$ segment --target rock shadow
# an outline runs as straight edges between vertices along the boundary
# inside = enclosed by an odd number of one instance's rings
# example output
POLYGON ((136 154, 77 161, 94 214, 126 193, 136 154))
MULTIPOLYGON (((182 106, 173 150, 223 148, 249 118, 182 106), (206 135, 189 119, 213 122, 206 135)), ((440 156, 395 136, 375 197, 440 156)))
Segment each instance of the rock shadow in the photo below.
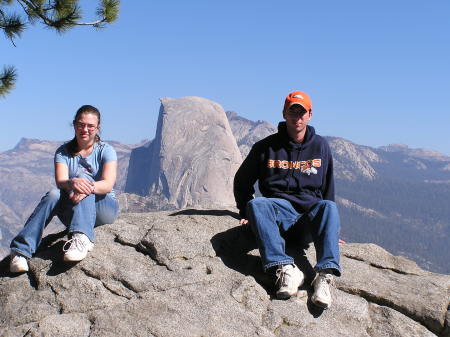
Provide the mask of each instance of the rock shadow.
POLYGON ((22 275, 22 273, 16 274, 10 273, 9 269, 10 257, 8 254, 7 256, 3 258, 0 262, 0 277, 10 277, 10 278, 22 275))
POLYGON ((240 218, 239 214, 235 212, 228 210, 212 210, 192 209, 186 209, 170 214, 169 215, 169 216, 188 215, 198 215, 219 216, 230 216, 234 218, 239 220, 240 218))
MULTIPOLYGON (((242 274, 251 276, 265 289, 272 299, 274 299, 275 287, 274 289, 275 276, 264 272, 262 267, 261 260, 257 251, 257 244, 250 226, 240 226, 234 227, 224 232, 219 233, 213 236, 210 241, 217 256, 221 258, 224 264, 228 267, 242 274)), ((294 258, 295 262, 305 275, 305 280, 304 284, 300 289, 307 290, 309 299, 312 293, 310 285, 316 274, 305 254, 305 250, 309 247, 297 238, 294 240, 292 235, 286 235, 286 253, 294 258)), ((312 304, 308 305, 309 310, 312 315, 320 315, 321 311, 312 304)))
MULTIPOLYGON (((66 236, 68 232, 66 229, 57 233, 53 233, 48 235, 43 238, 37 250, 32 259, 36 257, 45 260, 50 260, 51 262, 50 268, 47 272, 47 275, 54 276, 65 272, 74 266, 77 263, 70 263, 63 261, 63 251, 62 249, 65 241, 61 239, 66 236)), ((6 256, 3 260, 0 261, 0 277, 17 277, 25 273, 11 273, 9 270, 10 257, 6 256)), ((32 267, 32 262, 30 262, 30 270, 32 267)))
POLYGON ((38 257, 43 260, 50 260, 51 262, 50 267, 46 274, 49 276, 56 276, 66 272, 76 265, 79 262, 67 262, 63 260, 63 247, 65 243, 64 237, 68 234, 68 230, 66 229, 57 233, 47 235, 42 241, 36 253, 36 257, 38 257))

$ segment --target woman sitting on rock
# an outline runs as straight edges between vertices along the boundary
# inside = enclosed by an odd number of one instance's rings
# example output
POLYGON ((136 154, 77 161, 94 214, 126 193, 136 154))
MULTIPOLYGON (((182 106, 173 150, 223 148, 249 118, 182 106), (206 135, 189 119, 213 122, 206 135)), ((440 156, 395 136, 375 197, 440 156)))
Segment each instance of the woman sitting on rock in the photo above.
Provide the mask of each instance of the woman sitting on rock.
POLYGON ((58 148, 55 154, 55 178, 58 189, 51 190, 44 196, 27 221, 21 231, 12 241, 10 246, 11 250, 10 271, 14 273, 28 271, 27 259, 32 257, 40 243, 44 229, 55 215, 67 226, 70 240, 66 242, 63 248, 65 261, 79 261, 85 258, 88 252, 93 249, 94 235, 94 227, 101 224, 112 223, 118 215, 118 204, 113 189, 116 178, 117 162, 117 155, 112 146, 100 140, 99 134, 100 126, 100 111, 91 105, 83 105, 76 113, 73 123, 75 136, 72 140, 58 148))

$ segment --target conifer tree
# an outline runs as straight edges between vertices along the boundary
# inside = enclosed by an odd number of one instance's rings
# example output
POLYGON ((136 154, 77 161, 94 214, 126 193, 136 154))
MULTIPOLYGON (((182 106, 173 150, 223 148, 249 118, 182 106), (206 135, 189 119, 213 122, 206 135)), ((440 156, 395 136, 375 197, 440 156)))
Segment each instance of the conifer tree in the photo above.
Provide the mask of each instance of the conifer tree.
MULTIPOLYGON (((96 19, 90 22, 84 22, 81 8, 79 4, 79 0, 0 0, 0 30, 3 30, 6 37, 15 46, 15 39, 19 38, 25 29, 31 24, 39 23, 51 28, 61 33, 66 31, 76 26, 91 26, 97 28, 102 28, 116 20, 119 12, 119 4, 120 0, 98 0, 99 3, 96 12, 96 19)), ((4 96, 13 89, 17 78, 17 70, 12 66, 4 66, 0 73, 0 97, 4 96)))

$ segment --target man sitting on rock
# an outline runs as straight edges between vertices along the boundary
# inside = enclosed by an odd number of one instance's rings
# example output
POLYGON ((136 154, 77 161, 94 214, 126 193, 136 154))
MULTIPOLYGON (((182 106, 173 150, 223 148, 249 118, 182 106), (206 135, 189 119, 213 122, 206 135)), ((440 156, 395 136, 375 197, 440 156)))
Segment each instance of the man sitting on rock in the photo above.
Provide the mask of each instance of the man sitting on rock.
POLYGON ((294 263, 294 259, 286 254, 284 235, 294 226, 306 226, 311 235, 316 251, 317 263, 315 267, 316 275, 313 281, 314 293, 311 299, 314 304, 326 309, 331 305, 332 300, 330 288, 334 275, 340 276, 341 272, 339 261, 339 241, 340 219, 334 199, 334 187, 332 155, 328 144, 325 139, 315 133, 315 129, 308 124, 312 116, 312 104, 308 95, 296 90, 286 97, 283 112, 284 122, 279 122, 278 133, 269 136, 255 144, 235 175, 234 184, 234 193, 241 218, 240 225, 249 223, 255 235, 265 271, 275 273, 277 277, 276 285, 277 289, 276 294, 278 299, 287 299, 296 294, 304 279, 304 275, 294 263), (258 180, 262 197, 253 198, 254 190, 253 185, 258 180))

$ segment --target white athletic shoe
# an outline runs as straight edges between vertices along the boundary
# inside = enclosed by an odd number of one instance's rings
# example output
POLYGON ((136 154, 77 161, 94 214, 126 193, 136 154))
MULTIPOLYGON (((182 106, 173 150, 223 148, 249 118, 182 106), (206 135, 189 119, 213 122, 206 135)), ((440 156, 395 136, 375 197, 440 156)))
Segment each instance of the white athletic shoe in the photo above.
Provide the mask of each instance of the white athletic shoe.
POLYGON ((283 265, 278 267, 276 274, 277 278, 276 283, 277 288, 276 295, 278 299, 288 299, 292 296, 296 295, 299 287, 303 284, 304 278, 303 274, 295 264, 289 264, 287 265, 283 265))
POLYGON ((332 302, 331 287, 333 283, 334 278, 332 274, 324 272, 319 272, 316 276, 312 283, 314 288, 314 292, 310 300, 316 305, 324 309, 330 308, 332 302))
POLYGON ((86 257, 88 252, 92 250, 94 245, 84 233, 77 232, 72 235, 72 238, 65 243, 63 247, 64 255, 64 261, 70 261, 74 262, 83 260, 86 257))
POLYGON ((29 270, 27 260, 25 257, 14 252, 11 252, 10 257, 10 272, 13 273, 17 273, 28 272, 29 270))

